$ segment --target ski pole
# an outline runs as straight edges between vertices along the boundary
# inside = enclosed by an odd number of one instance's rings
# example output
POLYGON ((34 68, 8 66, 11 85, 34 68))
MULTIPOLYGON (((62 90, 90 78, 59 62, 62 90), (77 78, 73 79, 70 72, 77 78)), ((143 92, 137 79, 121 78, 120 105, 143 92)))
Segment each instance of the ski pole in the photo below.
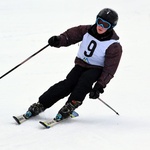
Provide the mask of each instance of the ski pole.
POLYGON ((1 79, 8 74, 23 64, 36 55, 49 46, 49 44, 45 46, 35 53, 26 59, 16 66, 1 76, 0 79, 1 79))
POLYGON ((116 111, 109 105, 100 98, 97 99, 99 100, 108 107, 112 110, 118 115, 120 114, 116 111))

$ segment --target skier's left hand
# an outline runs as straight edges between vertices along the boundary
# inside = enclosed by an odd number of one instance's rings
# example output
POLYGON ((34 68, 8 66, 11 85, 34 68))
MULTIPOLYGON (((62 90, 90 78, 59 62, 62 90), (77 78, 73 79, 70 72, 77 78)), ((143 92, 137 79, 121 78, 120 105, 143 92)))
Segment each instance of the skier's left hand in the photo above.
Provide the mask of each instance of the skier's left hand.
POLYGON ((103 87, 98 83, 96 83, 92 90, 91 90, 89 94, 89 98, 94 99, 100 98, 99 97, 100 93, 103 93, 104 91, 103 87))

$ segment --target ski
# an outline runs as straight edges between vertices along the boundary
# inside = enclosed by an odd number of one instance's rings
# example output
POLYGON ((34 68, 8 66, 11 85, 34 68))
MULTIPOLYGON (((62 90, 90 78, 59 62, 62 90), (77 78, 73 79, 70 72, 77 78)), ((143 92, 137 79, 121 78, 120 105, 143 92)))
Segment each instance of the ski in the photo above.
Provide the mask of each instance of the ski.
MULTIPOLYGON (((59 114, 57 114, 55 118, 51 120, 42 121, 38 122, 44 126, 44 127, 49 128, 55 125, 61 121, 65 120, 66 119, 61 119, 62 116, 59 114)), ((32 117, 32 115, 30 111, 27 111, 25 114, 17 116, 13 116, 13 118, 17 123, 18 124, 20 125, 21 124, 28 120, 28 119, 32 117)), ((80 115, 76 112, 74 110, 72 114, 70 114, 70 118, 74 118, 80 115)))
POLYGON ((17 116, 13 116, 14 120, 19 124, 21 124, 31 117, 32 115, 30 111, 27 111, 26 114, 21 115, 17 116))
MULTIPOLYGON (((60 119, 62 118, 62 115, 61 114, 57 114, 55 118, 51 120, 41 121, 39 121, 40 124, 44 126, 44 127, 48 129, 49 128, 50 128, 63 121, 69 118, 64 119, 60 119)), ((74 110, 71 115, 70 113, 70 118, 74 118, 80 115, 76 112, 74 110)))

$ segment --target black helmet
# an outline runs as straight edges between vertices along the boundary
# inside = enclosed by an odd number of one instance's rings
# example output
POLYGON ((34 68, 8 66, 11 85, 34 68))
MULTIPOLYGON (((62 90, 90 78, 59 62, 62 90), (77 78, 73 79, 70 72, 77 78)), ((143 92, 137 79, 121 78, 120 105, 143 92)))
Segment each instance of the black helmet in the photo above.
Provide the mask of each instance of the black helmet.
POLYGON ((103 9, 98 13, 97 18, 99 17, 109 22, 110 24, 111 22, 112 28, 116 25, 117 25, 118 20, 118 16, 117 12, 116 12, 113 10, 109 8, 105 8, 103 9))

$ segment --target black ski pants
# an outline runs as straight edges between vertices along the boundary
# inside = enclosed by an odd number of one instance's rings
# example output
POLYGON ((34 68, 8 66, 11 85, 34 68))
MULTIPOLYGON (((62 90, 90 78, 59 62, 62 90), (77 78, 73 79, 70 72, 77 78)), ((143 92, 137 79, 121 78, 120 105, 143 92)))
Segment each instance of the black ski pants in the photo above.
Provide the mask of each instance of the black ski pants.
POLYGON ((65 80, 59 82, 50 87, 48 90, 39 97, 39 101, 45 108, 45 109, 50 107, 59 100, 69 95, 67 103, 68 102, 72 102, 70 101, 75 100, 83 102, 84 99, 87 93, 89 93, 92 88, 93 83, 97 81, 101 74, 102 70, 103 69, 97 68, 85 68, 78 65, 75 65, 73 69, 70 71, 65 80))

